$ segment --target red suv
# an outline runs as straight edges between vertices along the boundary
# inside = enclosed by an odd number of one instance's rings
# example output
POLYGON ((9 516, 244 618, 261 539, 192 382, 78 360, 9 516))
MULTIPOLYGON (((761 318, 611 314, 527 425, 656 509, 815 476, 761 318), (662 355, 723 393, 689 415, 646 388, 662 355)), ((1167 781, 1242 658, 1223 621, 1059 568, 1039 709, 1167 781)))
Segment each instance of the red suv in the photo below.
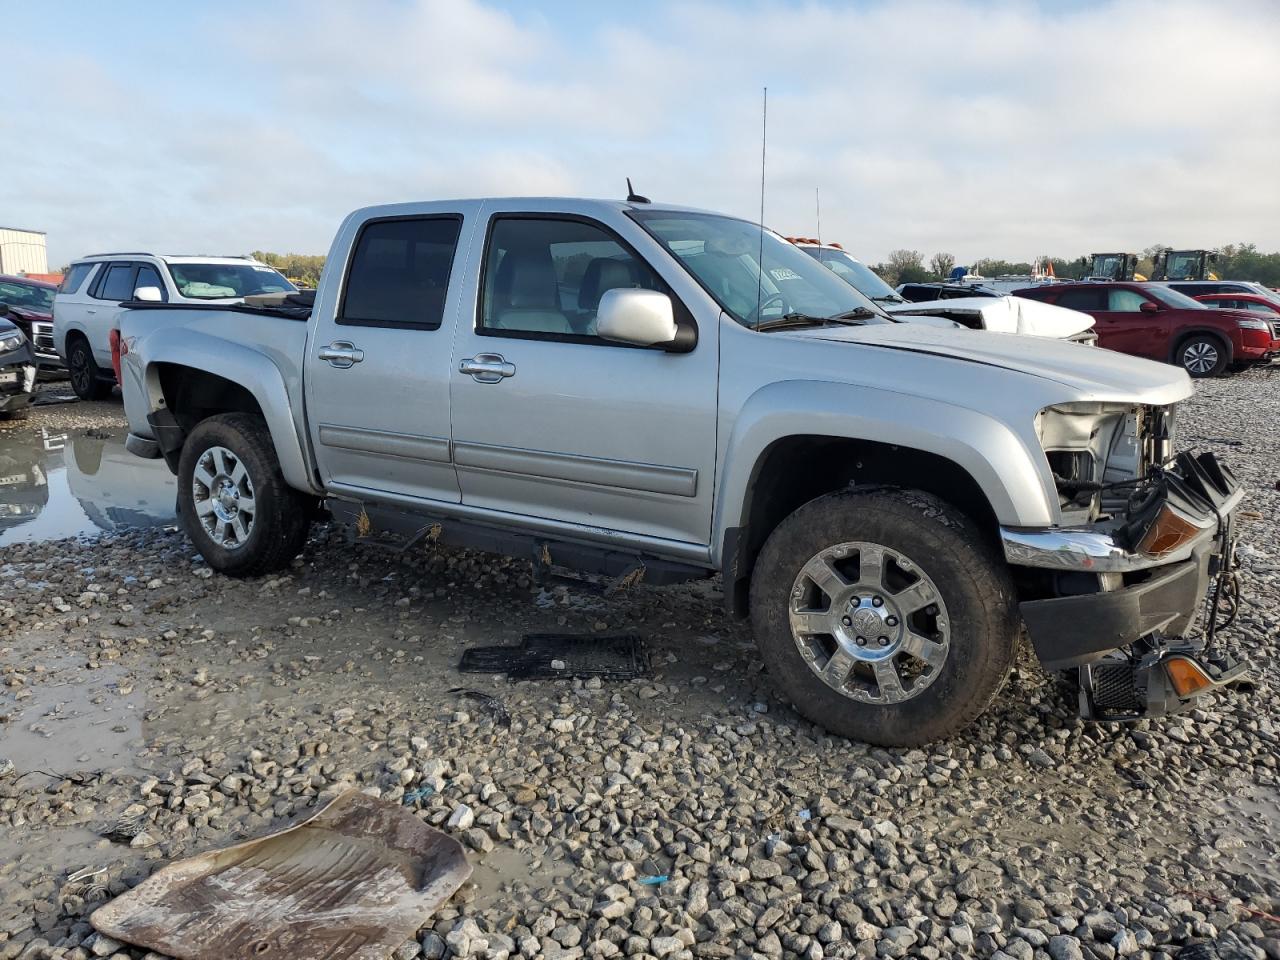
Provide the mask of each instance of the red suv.
POLYGON ((1240 368, 1280 356, 1280 324, 1250 311, 1213 309, 1160 283, 1086 281, 1073 283, 1056 283, 1013 291, 1014 295, 1086 312, 1093 316, 1100 346, 1133 355, 1182 365, 1193 377, 1217 376, 1229 367, 1240 368))

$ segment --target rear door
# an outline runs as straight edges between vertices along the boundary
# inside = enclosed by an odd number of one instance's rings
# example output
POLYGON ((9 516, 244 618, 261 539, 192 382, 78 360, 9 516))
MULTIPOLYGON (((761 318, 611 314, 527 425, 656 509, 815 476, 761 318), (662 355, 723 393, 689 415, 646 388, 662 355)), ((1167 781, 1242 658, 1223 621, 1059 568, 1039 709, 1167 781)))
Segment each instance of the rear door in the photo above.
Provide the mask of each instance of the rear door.
POLYGON ((83 326, 97 365, 108 372, 112 366, 109 331, 117 327, 123 301, 132 299, 139 264, 135 261, 121 260, 106 263, 99 269, 90 287, 88 300, 83 309, 83 326))
POLYGON ((679 554, 709 541, 716 447, 718 314, 694 318, 678 290, 692 282, 624 213, 592 208, 592 216, 563 214, 563 200, 552 207, 491 201, 478 268, 467 271, 472 288, 458 333, 452 377, 453 436, 464 505, 521 516, 552 530, 566 524, 589 537, 609 539, 608 530, 660 541, 679 554), (669 294, 682 323, 697 324, 697 343, 690 352, 676 353, 609 342, 595 335, 596 312, 604 292, 621 286, 653 289, 669 294))
POLYGON ((452 334, 460 307, 458 284, 449 282, 461 272, 466 255, 465 238, 478 203, 405 205, 404 213, 345 224, 334 251, 351 250, 347 263, 326 274, 317 297, 305 379, 306 408, 316 457, 326 488, 372 499, 459 502, 457 475, 451 461, 449 389, 452 334))

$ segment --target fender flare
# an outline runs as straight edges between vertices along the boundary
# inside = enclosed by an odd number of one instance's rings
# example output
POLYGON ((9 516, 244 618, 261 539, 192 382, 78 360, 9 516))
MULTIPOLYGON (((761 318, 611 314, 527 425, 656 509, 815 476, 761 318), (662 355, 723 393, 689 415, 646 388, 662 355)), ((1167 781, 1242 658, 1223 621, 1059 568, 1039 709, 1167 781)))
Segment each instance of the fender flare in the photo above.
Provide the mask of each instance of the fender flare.
POLYGON ((266 355, 251 348, 186 327, 173 327, 153 331, 139 344, 149 409, 153 414, 166 408, 157 365, 166 364, 188 367, 238 384, 250 393, 257 403, 266 422, 286 482, 292 487, 318 495, 323 494, 312 475, 293 413, 289 390, 284 374, 266 355))
POLYGON ((718 553, 727 532, 744 524, 749 491, 764 456, 775 442, 798 434, 877 442, 932 454, 953 462, 968 473, 985 495, 999 524, 1024 527, 1048 526, 1056 522, 1057 499, 1044 458, 1028 424, 1028 436, 1021 437, 1005 423, 974 410, 927 398, 841 383, 792 380, 771 383, 750 396, 740 410, 728 435, 722 437, 723 465, 718 481, 712 547, 718 553))
POLYGON ((1181 368, 1181 364, 1178 358, 1179 351, 1188 338, 1198 335, 1205 335, 1212 336, 1225 347, 1227 357, 1226 361, 1229 365, 1234 359, 1235 346, 1231 336, 1218 328, 1197 326, 1180 330, 1174 338, 1169 354, 1169 362, 1181 368))

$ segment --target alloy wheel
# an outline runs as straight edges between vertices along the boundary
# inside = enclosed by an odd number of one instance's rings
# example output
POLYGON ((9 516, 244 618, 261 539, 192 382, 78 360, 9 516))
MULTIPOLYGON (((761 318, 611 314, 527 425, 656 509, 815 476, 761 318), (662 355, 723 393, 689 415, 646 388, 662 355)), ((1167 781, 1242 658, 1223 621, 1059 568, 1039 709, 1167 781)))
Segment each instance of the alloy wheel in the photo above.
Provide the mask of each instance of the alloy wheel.
POLYGON ((1184 350, 1182 359, 1184 367, 1192 373, 1201 374, 1208 373, 1216 367, 1219 361, 1219 352, 1213 344, 1203 340, 1191 343, 1184 350))
POLYGON ((850 699, 881 705, 899 703, 916 697, 936 679, 947 659, 950 641, 950 623, 941 593, 931 579, 907 555, 883 545, 867 542, 846 542, 821 551, 803 566, 792 587, 788 612, 793 639, 805 663, 825 684, 850 699))
POLYGON ((197 461, 192 479, 192 488, 195 512, 197 520, 212 540, 227 549, 235 549, 243 546, 251 536, 256 510, 253 485, 244 463, 236 454, 224 447, 214 446, 206 450, 197 461))

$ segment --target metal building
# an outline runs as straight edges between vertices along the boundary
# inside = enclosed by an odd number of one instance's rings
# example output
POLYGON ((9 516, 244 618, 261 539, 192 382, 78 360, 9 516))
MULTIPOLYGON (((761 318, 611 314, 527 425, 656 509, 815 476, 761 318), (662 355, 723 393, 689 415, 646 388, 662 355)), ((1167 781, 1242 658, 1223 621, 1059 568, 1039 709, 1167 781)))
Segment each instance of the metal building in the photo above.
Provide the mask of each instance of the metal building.
POLYGON ((14 228, 0 227, 0 274, 12 275, 25 274, 48 274, 46 243, 46 234, 42 231, 37 231, 14 228))

